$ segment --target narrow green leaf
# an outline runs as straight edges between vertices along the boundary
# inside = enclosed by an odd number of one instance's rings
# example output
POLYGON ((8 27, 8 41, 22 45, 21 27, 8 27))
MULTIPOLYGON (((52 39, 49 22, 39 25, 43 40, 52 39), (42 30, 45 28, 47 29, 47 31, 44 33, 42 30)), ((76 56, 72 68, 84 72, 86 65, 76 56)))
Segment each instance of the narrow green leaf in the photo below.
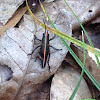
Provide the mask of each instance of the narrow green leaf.
MULTIPOLYGON (((67 0, 64 0, 66 4, 73 14, 79 23, 85 34, 91 46, 94 47, 91 40, 83 26, 74 12, 71 8, 66 1, 67 0)), ((100 62, 97 56, 98 55, 95 55, 97 63, 98 63, 99 69, 100 71, 100 62)))
MULTIPOLYGON (((94 78, 86 68, 84 68, 84 71, 86 74, 90 79, 99 91, 100 91, 100 86, 94 78)), ((66 43, 66 46, 70 53, 79 65, 83 70, 83 64, 72 50, 66 43)), ((63 42, 64 42, 64 41, 63 40, 63 42)))
MULTIPOLYGON (((69 100, 73 100, 74 97, 79 87, 84 73, 85 63, 85 46, 83 49, 84 58, 83 63, 83 67, 80 78, 76 86, 76 87, 73 92, 69 100)), ((84 39, 83 30, 82 32, 82 40, 84 44, 84 39)))

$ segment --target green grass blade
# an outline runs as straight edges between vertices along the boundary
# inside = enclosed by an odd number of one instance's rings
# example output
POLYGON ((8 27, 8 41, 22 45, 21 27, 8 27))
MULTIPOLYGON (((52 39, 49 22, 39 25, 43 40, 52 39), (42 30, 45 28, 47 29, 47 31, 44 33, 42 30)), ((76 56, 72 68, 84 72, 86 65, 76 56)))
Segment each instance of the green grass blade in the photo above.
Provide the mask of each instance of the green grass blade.
MULTIPOLYGON (((86 74, 90 79, 99 91, 100 91, 100 86, 94 78, 86 68, 84 68, 84 71, 86 74)), ((70 47, 66 44, 66 46, 70 53, 79 65, 83 70, 83 64, 76 55, 70 47)), ((64 40, 63 42, 65 42, 64 40)))
MULTIPOLYGON (((73 14, 77 20, 84 32, 91 46, 94 47, 91 40, 83 26, 74 12, 71 8, 66 1, 67 0, 64 0, 66 4, 73 14)), ((98 55, 95 55, 97 63, 98 63, 99 69, 100 71, 100 62, 97 56, 98 55)))
MULTIPOLYGON (((74 97, 79 87, 84 73, 85 63, 85 46, 83 49, 84 58, 83 63, 83 67, 80 78, 72 94, 69 100, 73 100, 74 97)), ((82 40, 84 44, 84 39, 83 32, 82 30, 82 40)))

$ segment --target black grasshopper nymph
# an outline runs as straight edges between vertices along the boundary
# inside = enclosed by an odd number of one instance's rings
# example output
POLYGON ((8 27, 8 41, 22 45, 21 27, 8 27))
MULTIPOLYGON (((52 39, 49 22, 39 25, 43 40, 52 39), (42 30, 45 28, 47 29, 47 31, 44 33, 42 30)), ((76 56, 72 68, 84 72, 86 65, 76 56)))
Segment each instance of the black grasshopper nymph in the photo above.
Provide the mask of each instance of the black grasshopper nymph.
POLYGON ((49 67, 49 72, 50 70, 49 62, 50 56, 50 47, 51 47, 56 50, 58 51, 59 50, 63 50, 61 49, 57 49, 49 44, 49 42, 55 38, 56 36, 55 34, 50 40, 49 38, 49 34, 47 30, 46 32, 46 24, 45 27, 45 33, 43 33, 42 40, 38 39, 34 34, 34 39, 37 40, 38 40, 42 43, 34 49, 31 54, 28 55, 31 55, 37 48, 41 47, 40 48, 39 52, 36 58, 37 61, 37 57, 41 62, 42 67, 43 69, 46 65, 46 61, 47 62, 49 67))

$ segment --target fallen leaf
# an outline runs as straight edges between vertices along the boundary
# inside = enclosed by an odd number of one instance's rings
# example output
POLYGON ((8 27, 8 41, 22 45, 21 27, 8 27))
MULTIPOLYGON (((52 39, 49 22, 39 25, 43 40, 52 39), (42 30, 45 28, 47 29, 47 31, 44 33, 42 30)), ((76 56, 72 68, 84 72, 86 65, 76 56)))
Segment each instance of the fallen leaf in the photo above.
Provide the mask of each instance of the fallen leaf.
MULTIPOLYGON (((75 88, 80 77, 80 74, 69 65, 65 65, 67 66, 65 67, 62 66, 56 74, 54 75, 51 85, 50 98, 51 96, 50 100, 69 100, 69 99, 75 88)), ((85 98, 88 99, 86 98, 90 98, 92 97, 88 87, 84 79, 82 79, 80 86, 78 89, 78 90, 73 100, 80 100, 85 98)))
POLYGON ((24 14, 27 10, 27 7, 25 7, 20 9, 15 13, 17 14, 13 14, 15 15, 8 21, 6 25, 3 26, 0 30, 0 35, 8 28, 13 27, 18 23, 24 14))
MULTIPOLYGON (((100 8, 99 4, 100 6, 100 1, 92 0, 84 0, 84 2, 81 0, 71 0, 73 1, 67 0, 67 2, 72 9, 76 15, 76 17, 77 15, 81 23, 85 24, 86 23, 90 20, 91 20, 96 17, 98 16, 96 15, 100 15, 100 8), (92 10, 92 12, 89 12, 89 10, 92 10)), ((74 30, 78 29, 80 26, 80 25, 76 19, 75 17, 67 6, 65 2, 63 1, 65 0, 55 0, 60 2, 56 2, 57 6, 60 8, 64 8, 64 10, 66 10, 69 14, 70 16, 71 14, 70 19, 71 17, 72 29, 74 30)))
POLYGON ((5 25, 15 12, 18 8, 24 1, 25 0, 0 0, 0 28, 5 25))

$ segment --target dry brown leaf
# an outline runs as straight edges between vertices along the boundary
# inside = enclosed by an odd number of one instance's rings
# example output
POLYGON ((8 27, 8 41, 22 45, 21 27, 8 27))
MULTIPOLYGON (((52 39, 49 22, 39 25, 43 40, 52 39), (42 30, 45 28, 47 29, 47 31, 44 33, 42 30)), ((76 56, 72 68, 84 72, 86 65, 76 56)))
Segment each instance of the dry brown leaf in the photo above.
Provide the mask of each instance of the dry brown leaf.
POLYGON ((27 10, 27 7, 25 7, 20 9, 12 16, 12 17, 7 23, 7 24, 3 26, 0 30, 0 35, 7 29, 11 27, 14 27, 20 20, 24 14, 27 10))
MULTIPOLYGON (((99 11, 100 13, 100 7, 99 4, 100 6, 100 1, 96 0, 98 1, 94 0, 84 0, 84 3, 83 0, 71 0, 73 1, 67 0, 67 2, 74 12, 78 17, 81 23, 85 24, 86 23, 94 18, 98 15, 100 15, 99 11), (92 9, 92 13, 91 11, 92 9)), ((78 29, 80 26, 80 25, 76 19, 75 17, 67 6, 65 2, 63 1, 65 0, 55 0, 60 2, 55 3, 59 6, 57 7, 63 8, 68 12, 71 18, 72 28, 74 30, 78 29)))
MULTIPOLYGON (((69 65, 67 63, 65 67, 63 65, 61 69, 58 70, 60 71, 56 71, 58 72, 54 75, 51 85, 50 98, 51 96, 50 100, 69 100, 69 99, 75 88, 80 77, 80 74, 69 65)), ((91 94, 87 85, 84 79, 85 78, 82 78, 81 83, 76 94, 75 95, 74 99, 72 100, 79 100, 87 98, 91 98, 91 94)))
POLYGON ((13 15, 18 8, 25 0, 0 0, 0 28, 4 26, 9 20, 13 15))
MULTIPOLYGON (((95 18, 100 15, 100 1, 96 1, 94 4, 89 7, 90 8, 85 9, 85 11, 84 11, 79 15, 78 16, 78 17, 80 21, 83 25, 87 23, 95 18)), ((73 27, 72 25, 73 29, 74 30, 75 30, 79 28, 80 26, 79 22, 76 20, 73 21, 73 27)))

